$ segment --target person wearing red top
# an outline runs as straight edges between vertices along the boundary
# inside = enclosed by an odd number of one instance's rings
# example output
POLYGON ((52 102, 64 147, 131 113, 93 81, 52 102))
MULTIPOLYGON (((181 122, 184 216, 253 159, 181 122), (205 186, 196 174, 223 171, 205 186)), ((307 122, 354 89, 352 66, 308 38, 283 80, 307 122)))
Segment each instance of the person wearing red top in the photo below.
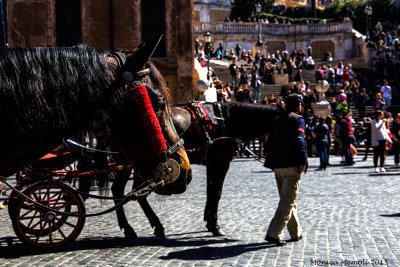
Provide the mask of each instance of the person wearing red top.
POLYGON ((343 84, 347 83, 345 82, 350 82, 351 79, 349 71, 347 67, 346 67, 344 71, 342 76, 343 84))

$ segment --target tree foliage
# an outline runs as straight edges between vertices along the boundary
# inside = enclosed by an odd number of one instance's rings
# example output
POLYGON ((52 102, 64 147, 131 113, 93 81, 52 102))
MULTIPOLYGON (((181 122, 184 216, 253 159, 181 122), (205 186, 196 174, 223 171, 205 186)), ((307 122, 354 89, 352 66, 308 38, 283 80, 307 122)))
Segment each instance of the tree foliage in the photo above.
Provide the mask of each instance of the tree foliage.
POLYGON ((371 24, 374 25, 379 21, 383 22, 388 21, 390 22, 399 21, 398 13, 399 11, 394 8, 394 0, 369 0, 365 1, 351 0, 347 2, 337 2, 330 5, 321 12, 319 13, 319 17, 324 18, 336 19, 340 20, 345 17, 349 17, 352 19, 354 28, 364 33, 366 32, 366 20, 365 7, 368 5, 372 7, 373 13, 371 19, 371 24))
MULTIPOLYGON (((338 21, 342 20, 346 17, 350 17, 352 19, 354 28, 361 32, 366 33, 366 20, 365 7, 368 5, 372 7, 373 11, 371 19, 371 25, 375 25, 379 21, 383 23, 386 21, 391 22, 400 22, 400 10, 394 7, 394 0, 349 0, 345 1, 338 1, 328 6, 323 10, 317 10, 317 16, 318 20, 325 19, 328 21, 334 20, 338 21)), ((315 21, 313 17, 312 10, 309 8, 286 9, 282 16, 271 14, 271 10, 275 1, 271 0, 261 0, 262 8, 262 12, 259 14, 256 13, 256 5, 259 0, 234 0, 232 4, 232 8, 230 16, 232 20, 239 17, 245 22, 249 17, 260 16, 267 18, 271 21, 275 17, 282 21, 283 20, 290 21, 293 23, 303 23, 306 21, 315 21)))
POLYGON ((253 16, 256 15, 256 4, 260 2, 262 4, 262 8, 261 12, 269 12, 273 6, 275 0, 234 0, 232 4, 232 7, 230 16, 231 20, 236 19, 239 17, 244 21, 253 16))

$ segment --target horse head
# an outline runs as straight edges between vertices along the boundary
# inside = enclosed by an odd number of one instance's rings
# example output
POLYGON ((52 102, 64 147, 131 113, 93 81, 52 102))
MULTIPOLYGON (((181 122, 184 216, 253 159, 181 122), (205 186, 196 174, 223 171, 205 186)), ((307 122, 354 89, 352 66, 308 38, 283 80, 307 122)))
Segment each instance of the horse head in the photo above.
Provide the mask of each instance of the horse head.
POLYGON ((126 156, 135 166, 135 174, 147 179, 156 176, 161 172, 165 185, 157 190, 158 193, 165 194, 181 193, 185 191, 188 184, 191 180, 191 169, 186 152, 182 145, 183 141, 179 137, 172 122, 171 116, 169 91, 161 75, 153 64, 149 60, 158 44, 160 39, 145 45, 141 44, 132 52, 119 53, 115 56, 107 59, 119 78, 118 82, 122 84, 123 90, 129 90, 130 93, 122 96, 123 100, 120 105, 112 105, 114 109, 120 110, 124 108, 124 112, 109 112, 109 138, 110 144, 126 156), (140 128, 134 126, 142 124, 146 127, 140 128))

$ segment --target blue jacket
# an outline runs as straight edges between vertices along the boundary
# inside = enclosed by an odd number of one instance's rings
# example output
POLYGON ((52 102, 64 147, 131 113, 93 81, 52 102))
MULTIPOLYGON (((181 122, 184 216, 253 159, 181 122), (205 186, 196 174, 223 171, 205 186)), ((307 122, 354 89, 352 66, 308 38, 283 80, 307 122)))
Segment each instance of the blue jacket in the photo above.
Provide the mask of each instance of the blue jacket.
POLYGON ((319 125, 318 125, 315 132, 316 132, 316 141, 317 145, 321 145, 323 144, 327 145, 329 142, 329 129, 328 125, 324 123, 325 124, 319 125))
POLYGON ((272 128, 270 136, 268 138, 266 145, 266 158, 264 166, 271 169, 280 168, 284 168, 308 164, 304 131, 305 127, 305 122, 303 117, 293 112, 288 114, 286 113, 279 116, 273 120, 272 128))

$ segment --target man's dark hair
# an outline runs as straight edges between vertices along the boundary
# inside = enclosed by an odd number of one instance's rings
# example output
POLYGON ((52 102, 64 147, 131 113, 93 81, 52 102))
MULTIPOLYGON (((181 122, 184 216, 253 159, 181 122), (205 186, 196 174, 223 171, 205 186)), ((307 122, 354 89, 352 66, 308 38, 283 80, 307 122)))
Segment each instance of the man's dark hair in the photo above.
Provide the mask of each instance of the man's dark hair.
POLYGON ((384 115, 383 111, 379 110, 378 109, 375 113, 375 118, 379 117, 377 116, 379 115, 383 116, 384 115))
POLYGON ((302 104, 303 106, 303 102, 301 96, 298 94, 292 93, 287 96, 285 100, 286 107, 286 111, 289 112, 298 112, 299 110, 298 111, 299 104, 302 104))

